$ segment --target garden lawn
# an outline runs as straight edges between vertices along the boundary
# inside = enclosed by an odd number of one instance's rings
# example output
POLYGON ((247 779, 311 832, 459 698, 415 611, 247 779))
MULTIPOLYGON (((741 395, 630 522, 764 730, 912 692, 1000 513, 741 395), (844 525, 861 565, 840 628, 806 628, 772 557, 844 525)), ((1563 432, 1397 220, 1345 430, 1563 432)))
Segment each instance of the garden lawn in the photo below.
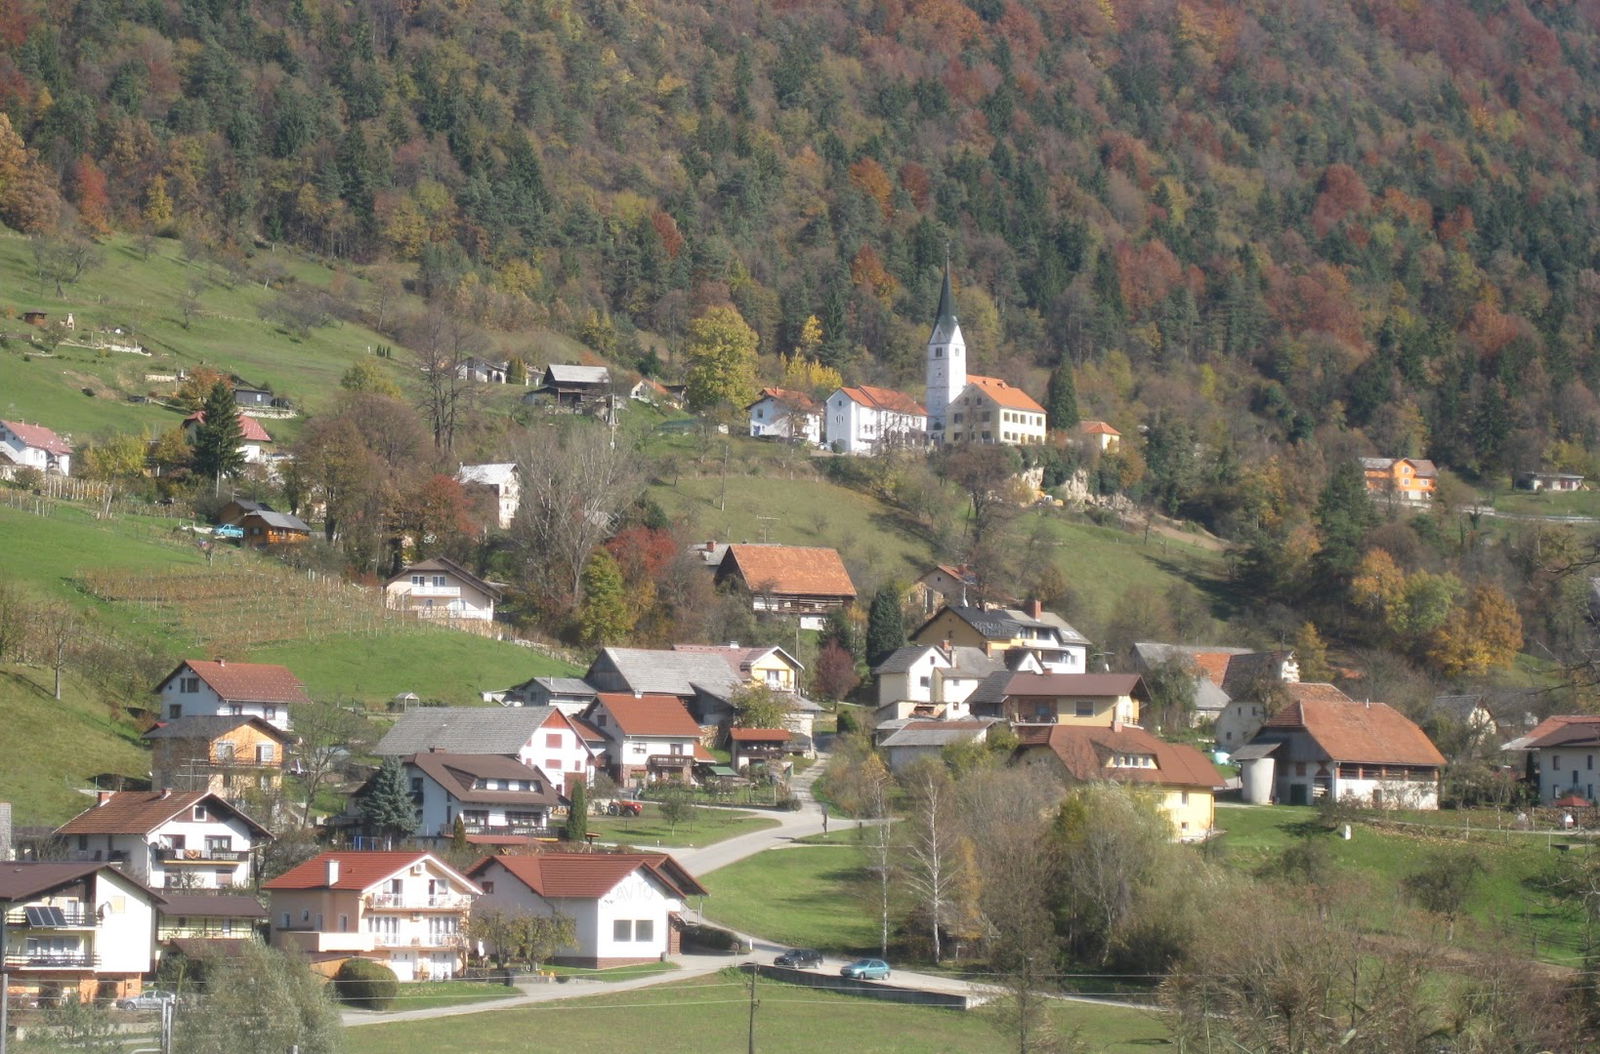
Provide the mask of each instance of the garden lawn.
POLYGON ((709 892, 704 913, 714 922, 785 944, 814 948, 839 954, 878 953, 879 934, 875 912, 866 905, 864 860, 861 850, 853 845, 771 849, 699 877, 709 892))
POLYGON ((641 817, 589 817, 587 830, 601 841, 630 845, 641 848, 666 847, 678 848, 701 847, 734 837, 778 826, 780 821, 768 816, 734 809, 697 807, 692 818, 672 828, 661 815, 657 805, 646 803, 641 817))
POLYGON ((484 705, 480 693, 512 686, 537 676, 579 676, 582 670, 527 648, 462 632, 428 626, 375 635, 339 635, 260 647, 249 656, 252 661, 280 663, 295 671, 314 698, 339 701, 354 700, 371 706, 387 704, 396 695, 414 691, 421 700, 436 700, 452 705, 484 705))
MULTIPOLYGON (((1374 930, 1398 929, 1404 921, 1431 924, 1427 917, 1402 918, 1415 910, 1401 897, 1401 881, 1421 869, 1434 854, 1477 856, 1484 869, 1475 882, 1456 934, 1456 944, 1529 954, 1553 963, 1578 965, 1582 936, 1581 915, 1574 907, 1546 895, 1538 886, 1539 877, 1563 857, 1550 846, 1561 839, 1542 834, 1514 835, 1486 828, 1468 837, 1463 830, 1375 828, 1356 821, 1349 842, 1332 833, 1317 832, 1308 836, 1325 840, 1338 867, 1348 875, 1367 884, 1371 894, 1362 921, 1374 930)), ((1314 829, 1316 809, 1305 807, 1224 807, 1218 807, 1216 825, 1227 833, 1215 844, 1228 863, 1250 871, 1291 845, 1301 831, 1314 829)), ((1444 935, 1443 924, 1434 924, 1440 940, 1444 935)))
MULTIPOLYGON (((396 1051, 470 1052, 474 1054, 519 1054, 545 1046, 530 1037, 558 1037, 562 1049, 609 1051, 648 1050, 662 1054, 731 1054, 749 1049, 749 979, 732 971, 645 989, 479 1013, 470 1016, 362 1026, 344 1031, 344 1054, 391 1054, 396 1051)), ((761 979, 756 991, 755 1048, 766 1054, 810 1054, 824 1050, 857 1050, 885 1054, 995 1054, 1016 1049, 1016 1039, 996 1029, 989 1014, 893 1004, 761 979)), ((1065 1002, 1054 1009, 1055 1025, 1062 1032, 1078 1029, 1087 1049, 1103 1054, 1134 1054, 1167 1044, 1170 1035, 1159 1017, 1149 1012, 1065 1002)))
POLYGON ((544 968, 545 972, 561 976, 613 983, 657 974, 673 972, 681 968, 676 962, 650 962, 606 969, 595 969, 579 967, 552 965, 544 968))
POLYGON ((0 801, 11 801, 17 825, 59 825, 94 802, 79 790, 89 786, 91 777, 105 772, 145 778, 149 770, 149 754, 142 748, 137 731, 127 722, 113 718, 109 708, 97 700, 91 688, 69 673, 64 683, 63 700, 53 700, 53 673, 45 669, 0 665, 0 801))
POLYGON ((409 983, 399 985, 397 996, 385 1013, 453 1006, 509 998, 520 994, 518 989, 494 982, 458 980, 409 983))

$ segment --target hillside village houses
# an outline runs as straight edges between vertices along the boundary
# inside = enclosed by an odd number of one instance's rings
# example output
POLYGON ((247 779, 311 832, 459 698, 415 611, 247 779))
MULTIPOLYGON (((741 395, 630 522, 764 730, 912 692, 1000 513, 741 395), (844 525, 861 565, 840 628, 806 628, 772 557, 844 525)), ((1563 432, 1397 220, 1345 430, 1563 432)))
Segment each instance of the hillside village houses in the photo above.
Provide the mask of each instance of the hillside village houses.
POLYGON ((1360 459, 1367 493, 1374 498, 1389 498, 1411 503, 1427 502, 1433 498, 1438 475, 1436 465, 1429 459, 1364 457, 1360 459))
MULTIPOLYGON (((406 758, 435 751, 449 755, 485 755, 509 758, 542 771, 552 786, 569 795, 574 787, 591 780, 598 761, 578 721, 553 706, 514 707, 424 707, 402 715, 372 749, 378 757, 406 758)), ((485 776, 497 780, 508 777, 485 776)))
POLYGON ((114 863, 151 888, 210 889, 245 888, 251 881, 253 853, 272 838, 266 828, 221 797, 208 791, 100 791, 94 805, 58 828, 55 835, 65 842, 68 859, 114 863))
POLYGON ((154 786, 190 791, 204 790, 232 801, 249 790, 266 791, 280 787, 292 736, 261 718, 238 715, 196 715, 158 723, 143 735, 151 750, 151 779, 154 786))
MULTIPOLYGON (((273 443, 273 439, 256 418, 241 414, 238 417, 241 434, 238 449, 247 464, 256 464, 265 461, 268 456, 268 449, 273 443)), ((189 440, 193 442, 196 429, 205 422, 205 410, 197 410, 183 419, 182 427, 189 440)))
POLYGON ((1505 745, 1507 753, 1520 754, 1525 758, 1525 777, 1534 787, 1539 805, 1550 805, 1574 794, 1592 804, 1597 803, 1596 791, 1600 786, 1600 778, 1596 774, 1596 758, 1600 753, 1600 715, 1553 715, 1505 745))
POLYGON ((290 705, 310 702, 300 681, 282 665, 190 659, 183 662, 156 686, 155 693, 160 697, 160 718, 169 721, 201 715, 257 717, 281 731, 291 731, 290 705))
POLYGON ((18 468, 33 468, 42 472, 66 476, 71 474, 72 443, 45 426, 17 421, 0 420, 0 465, 6 472, 7 477, 18 468))
POLYGON ((583 720, 606 736, 608 744, 601 762, 617 783, 639 785, 666 780, 690 782, 695 762, 711 762, 715 758, 701 745, 702 731, 676 696, 601 692, 583 715, 583 720))
POLYGON ((857 593, 848 571, 836 550, 828 548, 762 544, 733 544, 728 546, 713 578, 717 585, 736 585, 750 595, 752 607, 755 614, 798 617, 800 629, 821 630, 828 613, 844 608, 855 600, 857 593))
POLYGON ((560 794, 560 784, 540 769, 507 756, 487 754, 455 754, 432 750, 402 758, 403 770, 419 810, 414 837, 425 842, 448 843, 454 836, 458 819, 469 844, 484 847, 527 847, 534 836, 550 836, 552 816, 570 803, 560 794))
POLYGON ((911 641, 921 644, 955 645, 979 648, 991 657, 1002 657, 1013 651, 1031 652, 1046 673, 1082 673, 1086 671, 1089 647, 1089 641, 1061 617, 1044 609, 1040 601, 1029 601, 1025 608, 992 608, 967 605, 947 605, 926 620, 910 634, 911 641))
POLYGON ((814 446, 821 445, 823 408, 807 394, 776 387, 762 388, 757 399, 748 406, 750 436, 761 438, 776 438, 807 442, 814 446))
POLYGON ((837 389, 826 399, 824 417, 824 443, 836 453, 858 455, 879 453, 886 450, 920 447, 927 442, 928 418, 926 410, 911 397, 903 393, 875 386, 859 385, 837 389))
POLYGON ((671 696, 679 702, 700 727, 723 730, 733 722, 735 696, 744 687, 765 687, 783 694, 790 708, 785 723, 790 730, 805 738, 804 747, 809 753, 815 718, 823 709, 798 689, 803 666, 783 649, 775 646, 748 648, 732 643, 722 646, 680 645, 668 650, 605 647, 590 666, 584 680, 600 691, 671 696))
POLYGON ((1227 751, 1248 741, 1266 719, 1270 703, 1266 697, 1275 685, 1298 683, 1300 670, 1291 651, 1256 652, 1249 649, 1203 645, 1182 645, 1154 642, 1136 642, 1133 646, 1133 665, 1141 673, 1147 674, 1168 663, 1179 663, 1192 674, 1195 686, 1192 722, 1197 725, 1210 720, 1219 750, 1227 751))

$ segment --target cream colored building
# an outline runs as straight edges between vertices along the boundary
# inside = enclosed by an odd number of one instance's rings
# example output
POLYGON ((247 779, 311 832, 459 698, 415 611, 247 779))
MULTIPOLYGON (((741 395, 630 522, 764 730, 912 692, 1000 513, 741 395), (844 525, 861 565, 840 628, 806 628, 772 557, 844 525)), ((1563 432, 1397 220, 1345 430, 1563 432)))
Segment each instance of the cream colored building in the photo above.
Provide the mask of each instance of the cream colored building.
POLYGON ((966 386, 951 404, 944 434, 944 443, 968 442, 1022 446, 1044 443, 1046 433, 1046 415, 1043 407, 1020 389, 999 378, 968 374, 966 386))

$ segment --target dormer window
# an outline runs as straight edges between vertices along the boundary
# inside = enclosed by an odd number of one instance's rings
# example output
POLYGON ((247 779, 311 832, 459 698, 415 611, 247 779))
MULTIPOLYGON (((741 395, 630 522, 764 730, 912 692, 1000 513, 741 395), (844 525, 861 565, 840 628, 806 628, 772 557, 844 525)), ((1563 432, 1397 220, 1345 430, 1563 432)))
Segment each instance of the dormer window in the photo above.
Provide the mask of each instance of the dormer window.
POLYGON ((196 805, 193 809, 193 820, 197 822, 204 822, 210 819, 207 808, 203 805, 196 805))

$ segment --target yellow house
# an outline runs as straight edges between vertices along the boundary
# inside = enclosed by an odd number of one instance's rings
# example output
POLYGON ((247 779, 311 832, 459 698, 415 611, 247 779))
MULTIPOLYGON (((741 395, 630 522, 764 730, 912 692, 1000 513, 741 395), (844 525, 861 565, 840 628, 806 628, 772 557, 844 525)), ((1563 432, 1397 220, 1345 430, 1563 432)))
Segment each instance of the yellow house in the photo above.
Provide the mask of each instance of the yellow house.
POLYGON ((1206 838, 1214 826, 1214 792, 1224 786, 1215 768, 1198 749, 1190 745, 1169 743, 1136 726, 1124 725, 1109 728, 1085 725, 1018 726, 1017 758, 1026 762, 1060 766, 1070 782, 1114 781, 1131 785, 1155 794, 1160 808, 1172 824, 1174 839, 1187 841, 1206 838))
POLYGON ((1411 502, 1424 502, 1432 499, 1437 478, 1437 468, 1431 460, 1408 458, 1361 458, 1367 492, 1374 497, 1390 496, 1411 502))
POLYGON ((197 715, 169 720, 151 729, 144 736, 152 748, 151 769, 153 786, 187 791, 204 789, 225 798, 235 797, 249 789, 273 789, 280 785, 290 736, 261 718, 238 715, 197 715))
POLYGON ((951 443, 967 442, 1014 445, 1035 445, 1043 443, 1046 435, 1046 414, 1042 406, 1025 393, 1002 379, 968 374, 966 387, 948 409, 945 441, 951 443))
POLYGON ((1124 725, 1138 725, 1142 704, 1150 698, 1141 677, 1136 674, 1074 674, 1018 673, 1011 676, 999 700, 972 700, 973 717, 1004 717, 1015 726, 1040 725, 1058 725, 1109 729, 1124 725))
POLYGON ((1084 673, 1090 642, 1056 613, 1045 611, 1039 601, 1029 601, 1025 608, 988 608, 964 605, 946 605, 928 619, 911 634, 911 643, 940 646, 959 646, 979 648, 992 658, 1004 659, 1008 653, 1018 650, 1032 653, 1046 672, 1063 674, 1084 673))

